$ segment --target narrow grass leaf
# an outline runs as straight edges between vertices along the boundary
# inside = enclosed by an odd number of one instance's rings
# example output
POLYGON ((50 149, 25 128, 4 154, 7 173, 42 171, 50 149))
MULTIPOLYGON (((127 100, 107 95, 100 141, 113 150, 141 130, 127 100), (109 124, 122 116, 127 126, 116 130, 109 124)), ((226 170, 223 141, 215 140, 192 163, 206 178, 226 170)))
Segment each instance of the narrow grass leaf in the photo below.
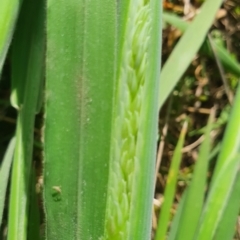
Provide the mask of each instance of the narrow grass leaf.
POLYGON ((174 198, 178 176, 178 173, 181 160, 182 156, 182 150, 184 143, 186 133, 187 129, 187 122, 185 122, 182 129, 178 142, 173 154, 172 161, 169 172, 165 191, 164 192, 164 200, 163 204, 161 208, 160 216, 158 222, 158 226, 155 240, 164 240, 166 237, 168 227, 170 220, 171 209, 174 198))
POLYGON ((46 67, 46 106, 44 148, 45 152, 44 161, 44 205, 46 217, 45 234, 47 239, 69 240, 76 239, 86 240, 93 239, 98 239, 103 235, 105 214, 109 166, 113 96, 115 80, 116 28, 116 1, 108 0, 101 0, 87 1, 81 0, 61 1, 47 0, 47 44, 46 67))
POLYGON ((160 77, 159 100, 159 108, 161 108, 164 102, 170 93, 182 76, 194 57, 204 41, 206 35, 213 22, 216 13, 222 3, 222 0, 217 0, 213 1, 209 0, 203 3, 200 13, 198 14, 181 38, 163 67, 160 77))
POLYGON ((199 154, 194 170, 191 182, 188 188, 188 192, 186 196, 178 229, 176 236, 176 239, 179 240, 183 239, 186 240, 192 240, 194 236, 201 214, 203 206, 204 201, 205 191, 207 181, 208 157, 210 152, 211 144, 211 135, 210 137, 212 119, 213 112, 209 119, 204 137, 204 140, 200 148, 199 154))
POLYGON ((7 187, 9 180, 9 176, 12 162, 15 146, 15 138, 12 138, 5 153, 1 166, 0 171, 0 226, 1 226, 3 214, 5 200, 7 187))
MULTIPOLYGON (((238 175, 239 168, 240 162, 239 163, 240 155, 240 106, 239 107, 240 100, 240 86, 239 84, 237 91, 234 101, 234 103, 227 126, 224 136, 220 151, 214 171, 210 186, 210 190, 201 220, 201 224, 198 231, 199 233, 198 239, 204 239, 205 236, 211 238, 215 235, 218 225, 227 220, 222 219, 225 218, 225 214, 230 214, 229 217, 229 221, 234 221, 235 217, 232 209, 229 209, 228 204, 234 201, 233 197, 236 193, 232 191, 239 192, 238 185, 235 181, 239 178, 238 175)), ((236 205, 231 207, 235 209, 239 207, 236 205)), ((229 225, 229 232, 225 234, 230 234, 231 228, 229 225)))
POLYGON ((4 63, 7 52, 12 39, 13 34, 16 22, 19 12, 21 6, 22 0, 1 0, 0 5, 0 76, 1 74, 2 68, 4 63))
POLYGON ((240 173, 238 173, 237 177, 234 183, 231 194, 223 214, 222 213, 222 217, 219 223, 213 239, 216 240, 220 240, 224 239, 228 240, 233 239, 234 234, 236 229, 236 223, 238 218, 240 206, 239 202, 240 190, 240 173))
POLYGON ((16 136, 16 146, 14 158, 11 182, 11 189, 9 209, 8 234, 8 240, 23 240, 27 238, 29 196, 30 180, 30 176, 32 161, 32 154, 34 130, 34 123, 37 104, 41 83, 43 79, 44 53, 45 46, 44 27, 44 0, 37 1, 31 0, 25 0, 23 3, 22 10, 19 17, 18 26, 16 30, 12 47, 12 66, 11 64, 13 84, 12 95, 18 92, 19 94, 12 103, 15 107, 19 109, 18 114, 16 136), (24 61, 24 65, 20 64, 24 61))
MULTIPOLYGON (((236 76, 240 76, 240 65, 231 55, 227 50, 227 49, 213 41, 213 46, 217 53, 218 57, 225 68, 230 72, 236 75, 236 76)), ((179 17, 175 14, 164 12, 163 15, 163 20, 180 30, 180 31, 185 32, 191 24, 185 21, 179 17)), ((200 52, 205 54, 213 58, 214 57, 211 48, 208 38, 203 44, 200 50, 200 52)))
MULTIPOLYGON (((29 72, 26 66, 30 66, 31 56, 31 51, 41 51, 43 57, 44 51, 43 36, 39 35, 44 33, 44 23, 40 22, 44 20, 43 16, 36 16, 38 10, 35 8, 42 7, 44 0, 40 0, 37 6, 34 6, 29 0, 25 0, 20 14, 19 20, 16 26, 16 30, 13 43, 11 60, 14 70, 12 71, 11 86, 11 94, 10 98, 12 106, 19 110, 25 99, 27 94, 27 87, 29 74, 33 74, 35 73, 38 78, 43 79, 44 70, 43 66, 43 58, 41 56, 36 60, 39 65, 35 64, 35 68, 32 68, 30 73, 29 72), (35 24, 40 24, 36 32, 39 31, 38 35, 34 36, 35 33, 32 28, 35 28, 35 24), (29 46, 30 42, 33 44, 29 46)), ((43 81, 39 81, 38 85, 36 85, 35 91, 39 99, 42 94, 43 81)), ((38 99, 36 106, 36 112, 41 107, 38 107, 40 100, 38 99)))
POLYGON ((212 240, 216 232, 217 227, 221 219, 225 217, 223 214, 226 207, 228 203, 231 193, 233 189, 234 183, 236 180, 240 165, 239 161, 240 157, 240 154, 229 157, 226 162, 218 173, 215 180, 212 185, 209 193, 207 199, 197 232, 196 231, 195 240, 212 240))
POLYGON ((234 104, 232 108, 231 113, 229 117, 227 126, 224 135, 223 141, 221 146, 221 150, 218 157, 215 169, 214 170, 214 174, 211 183, 212 184, 220 171, 222 171, 222 168, 229 159, 230 156, 234 157, 235 155, 239 153, 240 145, 240 120, 239 122, 240 116, 240 85, 238 85, 238 86, 234 101, 234 104))
POLYGON ((218 142, 216 146, 214 146, 214 147, 210 153, 208 157, 208 160, 209 162, 213 160, 219 153, 221 149, 221 142, 218 142))
POLYGON ((177 235, 177 233, 181 219, 182 214, 184 205, 186 200, 186 197, 188 193, 189 189, 187 188, 184 192, 181 198, 179 204, 178 202, 177 211, 175 215, 170 226, 170 230, 166 237, 169 240, 175 240, 177 235))
POLYGON ((176 28, 182 32, 185 32, 190 25, 192 23, 189 23, 181 18, 177 15, 173 13, 168 13, 170 12, 163 11, 163 20, 164 22, 169 24, 176 28))

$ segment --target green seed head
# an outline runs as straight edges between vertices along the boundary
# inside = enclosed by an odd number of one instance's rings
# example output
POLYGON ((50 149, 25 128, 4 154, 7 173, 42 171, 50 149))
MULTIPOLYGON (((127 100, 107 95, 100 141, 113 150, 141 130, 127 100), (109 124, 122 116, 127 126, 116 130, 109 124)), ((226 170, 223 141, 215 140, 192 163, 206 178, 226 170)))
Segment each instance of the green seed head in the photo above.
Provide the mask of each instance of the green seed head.
POLYGON ((142 142, 140 141, 142 132, 141 119, 145 117, 142 108, 147 79, 148 57, 148 51, 150 28, 151 19, 150 8, 150 0, 135 0, 130 2, 125 35, 122 47, 122 58, 119 64, 119 75, 117 81, 117 95, 115 101, 115 117, 113 135, 114 143, 112 147, 108 198, 107 202, 108 206, 106 215, 105 236, 101 239, 108 240, 127 240, 129 232, 129 222, 132 209, 134 205, 133 199, 134 177, 139 166, 139 158, 137 149, 141 147, 142 142))

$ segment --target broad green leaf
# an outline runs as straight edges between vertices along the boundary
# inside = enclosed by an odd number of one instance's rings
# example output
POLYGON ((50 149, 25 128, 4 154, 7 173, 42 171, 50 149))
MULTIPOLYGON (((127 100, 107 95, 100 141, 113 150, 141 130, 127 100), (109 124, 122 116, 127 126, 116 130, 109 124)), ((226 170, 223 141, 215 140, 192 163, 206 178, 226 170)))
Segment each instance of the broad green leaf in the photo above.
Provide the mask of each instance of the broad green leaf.
POLYGON ((13 85, 12 94, 19 93, 12 103, 15 107, 19 109, 18 114, 16 136, 16 146, 13 165, 11 185, 11 189, 9 209, 8 234, 8 240, 25 240, 27 237, 29 196, 30 180, 30 174, 32 162, 32 153, 35 115, 37 108, 37 104, 41 83, 43 79, 44 53, 45 46, 44 29, 44 0, 35 1, 33 0, 25 0, 23 4, 13 42, 12 49, 12 66, 11 64, 13 85), (24 65, 21 64, 23 61, 24 65))
POLYGON ((164 192, 164 200, 163 204, 161 208, 160 216, 158 222, 158 226, 156 235, 155 240, 164 240, 166 237, 166 235, 170 219, 170 214, 172 205, 174 198, 179 168, 182 156, 182 150, 184 143, 186 133, 187 129, 187 123, 186 121, 183 127, 176 147, 173 154, 172 161, 169 172, 167 182, 166 188, 164 192))
POLYGON ((195 18, 184 34, 181 38, 171 54, 163 67, 160 78, 159 97, 159 108, 161 108, 164 102, 170 93, 182 76, 194 57, 204 41, 206 35, 213 22, 215 14, 222 3, 222 0, 208 0, 203 3, 200 12, 195 18))
POLYGON ((159 1, 144 1, 140 0, 122 1, 117 8, 116 3, 109 0, 99 1, 78 1, 74 0, 70 2, 49 0, 47 7, 47 77, 45 143, 45 188, 44 193, 46 216, 46 237, 50 239, 135 239, 149 239, 151 229, 151 210, 152 206, 155 156, 157 133, 157 97, 160 49, 159 14, 160 6, 159 1), (117 9, 120 15, 117 21, 117 9))
POLYGON ((12 162, 15 145, 15 138, 12 138, 9 144, 3 159, 0 170, 0 226, 1 226, 3 214, 5 199, 6 195, 6 191, 9 180, 9 176, 12 162))
POLYGON ((46 219, 46 225, 45 234, 47 239, 69 240, 76 239, 86 240, 91 239, 99 239, 103 234, 109 166, 111 128, 113 96, 115 80, 114 79, 116 37, 116 1, 108 0, 85 1, 81 0, 59 1, 47 0, 47 46, 46 79, 46 99, 45 142, 44 147, 45 151, 44 170, 44 200, 46 219))
POLYGON ((184 204, 176 235, 176 240, 192 240, 196 231, 201 214, 203 206, 205 194, 205 190, 207 181, 208 159, 211 147, 211 138, 210 134, 211 130, 211 125, 213 116, 211 114, 207 126, 206 131, 204 135, 204 140, 200 148, 199 154, 194 170, 190 185, 188 186, 188 190, 184 204))
MULTIPOLYGON (((214 47, 219 58, 225 68, 232 73, 238 76, 240 76, 240 65, 230 54, 227 50, 227 49, 213 41, 213 47, 214 47)), ((185 32, 190 25, 192 23, 189 23, 185 21, 176 15, 165 12, 163 14, 163 20, 172 25, 180 30, 180 31, 185 32)), ((208 39, 204 42, 204 44, 200 50, 200 52, 204 53, 211 57, 214 57, 212 53, 212 50, 208 39)))
POLYGON ((0 5, 0 76, 1 74, 2 68, 4 63, 7 52, 12 39, 12 37, 14 30, 16 22, 19 12, 22 1, 23 0, 1 0, 0 5))

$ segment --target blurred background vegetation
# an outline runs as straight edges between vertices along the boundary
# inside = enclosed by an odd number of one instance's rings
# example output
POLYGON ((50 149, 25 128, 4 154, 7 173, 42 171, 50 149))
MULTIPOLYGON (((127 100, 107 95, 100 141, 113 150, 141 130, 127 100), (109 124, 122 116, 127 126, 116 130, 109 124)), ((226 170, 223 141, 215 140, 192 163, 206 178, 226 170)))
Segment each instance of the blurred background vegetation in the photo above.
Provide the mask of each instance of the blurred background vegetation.
MULTIPOLYGON (((174 150, 177 144, 182 127, 182 123, 187 119, 188 123, 188 128, 185 140, 180 168, 177 181, 177 188, 171 213, 172 217, 175 215, 178 204, 184 190, 191 180, 193 171, 199 152, 199 147, 203 141, 203 135, 212 107, 216 108, 215 122, 212 126, 212 134, 213 150, 211 156, 210 169, 208 175, 209 180, 217 158, 226 124, 228 120, 233 98, 239 81, 240 74, 229 68, 223 67, 223 64, 219 67, 217 63, 219 59, 206 53, 206 45, 202 47, 161 109, 159 116, 159 134, 163 139, 159 141, 158 156, 158 162, 161 163, 156 175, 155 210, 153 220, 153 231, 157 230, 157 219, 163 200, 163 193, 165 188, 170 165, 174 150)), ((232 58, 239 62, 240 60, 240 6, 238 0, 226 0, 219 10, 209 31, 209 38, 224 48, 232 58)), ((188 22, 192 20, 198 12, 200 5, 204 2, 199 0, 191 1, 170 1, 164 1, 164 12, 171 13, 188 22)), ((182 35, 182 31, 175 26, 182 25, 176 20, 172 20, 173 25, 164 20, 162 58, 162 66, 164 64, 182 35)), ((240 226, 237 224, 236 229, 235 239, 240 239, 240 226)), ((172 68, 174 72, 174 63, 172 68)), ((238 64, 238 71, 240 67, 238 64)))

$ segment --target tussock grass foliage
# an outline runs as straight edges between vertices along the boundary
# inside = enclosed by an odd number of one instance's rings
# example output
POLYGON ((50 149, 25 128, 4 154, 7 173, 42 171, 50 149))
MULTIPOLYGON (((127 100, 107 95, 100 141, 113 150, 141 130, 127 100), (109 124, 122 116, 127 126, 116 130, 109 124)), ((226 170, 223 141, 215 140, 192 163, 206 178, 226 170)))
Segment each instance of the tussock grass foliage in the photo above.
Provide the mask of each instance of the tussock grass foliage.
MULTIPOLYGON (((239 209, 240 181, 239 169, 240 159, 240 87, 237 79, 240 73, 238 60, 232 58, 226 47, 206 37, 223 0, 205 1, 190 24, 175 15, 162 12, 162 2, 157 0, 69 0, 21 0, 1 0, 0 5, 0 132, 0 154, 1 158, 0 179, 0 239, 15 240, 76 240, 151 240, 229 240, 233 238, 239 209), (217 61, 220 74, 228 96, 227 100, 208 101, 212 96, 208 84, 203 81, 216 73, 211 72, 202 57, 203 52, 217 61), (182 36, 161 68, 162 19, 169 24, 181 30, 182 36), (158 115, 159 110, 172 123, 169 127, 171 133, 166 136, 157 133, 158 115), (194 125, 193 116, 187 112, 206 113, 202 124, 194 125), (182 107, 187 115, 174 116, 182 107), (163 185, 161 190, 165 195, 159 198, 159 181, 163 185), (193 107, 184 103, 198 98, 193 107), (154 197, 155 171, 157 175, 157 189, 154 197), (171 157, 167 164, 164 157, 160 165, 162 155, 171 157), (196 88, 196 78, 199 83, 195 96, 191 91, 196 88), (182 166, 187 166, 187 178, 183 173, 182 166), (161 206, 153 211, 153 201, 161 206), (226 82, 224 70, 231 73, 226 82), (190 138, 195 139, 200 136, 192 145, 188 142, 190 138), (164 144, 171 148, 161 152, 164 144), (167 100, 174 88, 172 100, 167 100), (186 186, 186 190, 179 186, 181 182, 186 186), (225 123, 226 130, 219 134, 225 123), (175 119, 184 122, 183 124, 176 123, 175 119), (3 127, 11 121, 12 126, 3 127), (163 177, 169 171, 166 181, 163 177), (198 67, 191 73, 197 62, 198 67), (8 114, 9 109, 14 113, 8 114), (158 141, 161 146, 157 149, 158 141), (160 166, 156 171, 155 165, 160 166)), ((175 0, 169 5, 174 6, 175 0)))

